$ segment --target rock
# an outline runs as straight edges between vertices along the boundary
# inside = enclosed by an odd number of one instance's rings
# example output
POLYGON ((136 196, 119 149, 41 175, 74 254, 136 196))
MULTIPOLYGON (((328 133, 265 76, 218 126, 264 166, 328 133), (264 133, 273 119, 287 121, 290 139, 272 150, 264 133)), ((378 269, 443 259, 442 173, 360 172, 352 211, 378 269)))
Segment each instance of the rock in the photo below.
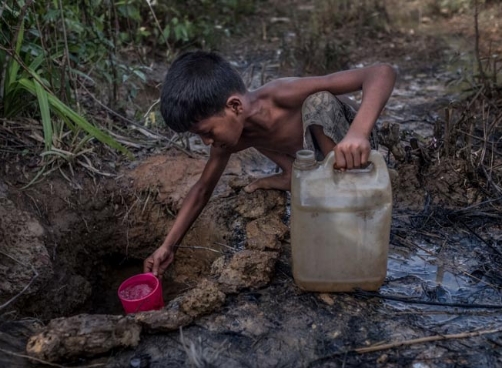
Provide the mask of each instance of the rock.
POLYGON ((216 276, 222 275, 221 274, 227 263, 227 257, 225 256, 221 256, 214 261, 211 266, 211 275, 216 276))
POLYGON ((218 280, 221 290, 226 293, 234 293, 245 288, 257 289, 267 285, 270 281, 275 268, 275 264, 278 258, 278 252, 269 252, 250 250, 244 250, 235 254, 223 270, 218 280))
POLYGON ((255 219, 274 213, 280 217, 284 214, 286 202, 286 197, 284 192, 273 190, 257 190, 252 193, 240 192, 235 210, 243 217, 247 219, 255 219))
POLYGON ((29 356, 52 362, 72 359, 79 357, 89 357, 104 353, 114 348, 121 347, 134 347, 139 343, 141 330, 141 326, 131 316, 95 315, 82 314, 73 317, 53 319, 43 331, 29 339, 26 350, 29 356))
POLYGON ((319 299, 320 299, 325 303, 330 306, 333 306, 335 303, 334 299, 328 294, 326 293, 320 293, 322 294, 318 294, 319 299))
POLYGON ((137 313, 135 317, 137 323, 141 324, 144 328, 150 332, 164 332, 173 331, 189 324, 193 321, 192 317, 184 313, 177 308, 172 307, 161 310, 137 313))
POLYGON ((213 312, 224 304, 225 300, 225 294, 219 290, 218 285, 210 280, 204 279, 197 287, 189 291, 173 301, 179 303, 180 308, 183 312, 192 317, 196 317, 213 312))
POLYGON ((278 216, 274 215, 272 216, 268 216, 257 219, 250 222, 246 225, 247 241, 246 248, 257 250, 280 250, 281 246, 281 241, 288 231, 288 227, 284 224, 278 216))

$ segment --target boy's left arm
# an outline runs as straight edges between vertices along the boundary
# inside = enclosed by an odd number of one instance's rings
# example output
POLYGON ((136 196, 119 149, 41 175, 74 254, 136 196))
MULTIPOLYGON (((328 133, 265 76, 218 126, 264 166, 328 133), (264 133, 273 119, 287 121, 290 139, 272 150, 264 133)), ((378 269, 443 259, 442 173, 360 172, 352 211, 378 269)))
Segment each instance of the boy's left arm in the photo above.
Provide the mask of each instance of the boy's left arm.
POLYGON ((371 149, 369 138, 377 119, 388 100, 392 92, 395 82, 396 74, 393 68, 387 65, 375 66, 375 70, 367 75, 361 88, 363 92, 363 96, 361 104, 353 121, 344 139, 337 144, 334 149, 336 161, 335 168, 346 169, 357 168, 366 165, 368 161, 371 149))
POLYGON ((341 95, 362 90, 362 101, 355 118, 350 127, 344 139, 334 147, 336 162, 334 167, 342 169, 356 168, 367 163, 370 151, 369 137, 376 121, 392 92, 396 78, 396 73, 393 67, 387 64, 379 64, 363 68, 349 70, 331 74, 325 76, 298 78, 284 80, 278 88, 281 100, 293 105, 300 106, 309 95, 321 91, 328 91, 334 95, 341 95))

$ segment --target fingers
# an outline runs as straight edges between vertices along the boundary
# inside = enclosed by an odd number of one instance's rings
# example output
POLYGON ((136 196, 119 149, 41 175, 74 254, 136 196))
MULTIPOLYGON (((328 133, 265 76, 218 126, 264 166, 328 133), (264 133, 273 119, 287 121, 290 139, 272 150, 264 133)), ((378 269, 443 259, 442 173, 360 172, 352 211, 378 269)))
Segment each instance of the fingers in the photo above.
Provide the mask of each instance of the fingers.
POLYGON ((152 272, 153 262, 153 260, 151 256, 144 260, 143 268, 143 272, 146 273, 152 272))
POLYGON ((163 275, 163 274, 168 267, 171 263, 172 261, 172 257, 168 257, 167 259, 160 263, 158 271, 159 275, 163 275))
POLYGON ((154 256, 153 259, 153 263, 152 272, 154 276, 158 276, 159 274, 160 257, 158 256, 154 256))
POLYGON ((364 150, 361 154, 361 166, 365 167, 368 163, 370 154, 370 150, 364 150))
POLYGON ((336 160, 334 165, 335 169, 344 170, 356 169, 366 165, 368 161, 370 153, 370 148, 362 147, 354 147, 341 145, 337 145, 334 149, 335 153, 335 160, 336 160))
POLYGON ((174 251, 160 248, 150 256, 144 261, 144 265, 143 269, 145 273, 150 272, 155 276, 158 277, 162 276, 166 269, 167 269, 174 259, 174 251))
POLYGON ((335 163, 334 168, 337 169, 344 171, 347 166, 347 165, 344 152, 339 148, 339 145, 338 145, 334 147, 335 157, 335 163))

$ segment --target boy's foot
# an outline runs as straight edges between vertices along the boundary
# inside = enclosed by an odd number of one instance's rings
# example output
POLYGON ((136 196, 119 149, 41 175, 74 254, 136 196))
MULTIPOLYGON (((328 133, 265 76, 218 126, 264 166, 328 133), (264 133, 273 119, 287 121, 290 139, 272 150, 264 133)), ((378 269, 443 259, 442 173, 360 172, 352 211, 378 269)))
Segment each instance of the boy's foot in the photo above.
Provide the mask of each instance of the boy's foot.
POLYGON ((258 179, 247 185, 244 189, 247 193, 251 193, 259 189, 275 189, 280 190, 289 191, 291 187, 291 176, 283 173, 274 175, 258 179))

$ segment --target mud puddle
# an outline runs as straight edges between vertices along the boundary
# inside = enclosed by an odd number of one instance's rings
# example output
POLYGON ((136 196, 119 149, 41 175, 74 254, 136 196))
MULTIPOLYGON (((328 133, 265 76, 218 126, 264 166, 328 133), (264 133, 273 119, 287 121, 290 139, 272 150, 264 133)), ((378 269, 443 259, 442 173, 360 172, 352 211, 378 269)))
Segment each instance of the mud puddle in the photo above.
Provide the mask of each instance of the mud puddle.
POLYGON ((448 255, 443 254, 439 256, 432 254, 424 248, 438 248, 423 244, 416 252, 405 255, 393 252, 389 255, 387 279, 385 284, 380 291, 380 295, 402 298, 403 301, 385 300, 385 304, 394 309, 403 312, 428 314, 430 319, 428 326, 444 324, 446 316, 456 314, 455 323, 458 327, 476 326, 480 328, 487 328, 501 321, 502 294, 500 286, 494 285, 484 278, 477 260, 459 254, 447 259, 448 255), (492 317, 486 319, 486 313, 492 317))

